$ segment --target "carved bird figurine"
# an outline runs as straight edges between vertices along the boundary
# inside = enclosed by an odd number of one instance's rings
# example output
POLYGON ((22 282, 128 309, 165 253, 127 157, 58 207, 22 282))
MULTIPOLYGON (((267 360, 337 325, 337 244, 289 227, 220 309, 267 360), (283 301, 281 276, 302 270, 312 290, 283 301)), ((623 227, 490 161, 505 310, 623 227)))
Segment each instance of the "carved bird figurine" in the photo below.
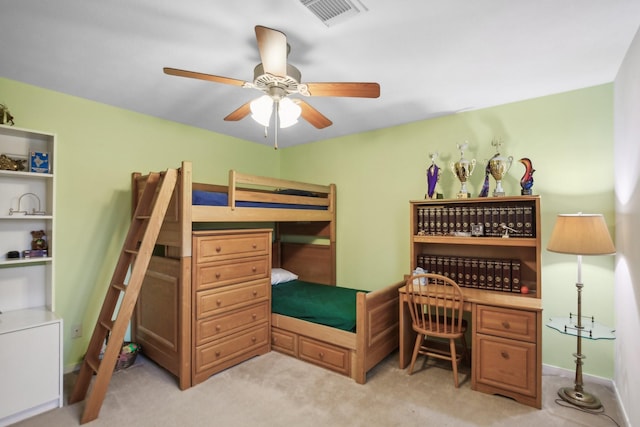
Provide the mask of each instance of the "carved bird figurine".
POLYGON ((523 158, 519 160, 525 167, 525 172, 520 181, 521 189, 521 195, 532 195, 532 187, 534 182, 533 178, 533 174, 535 171, 529 158, 523 158))

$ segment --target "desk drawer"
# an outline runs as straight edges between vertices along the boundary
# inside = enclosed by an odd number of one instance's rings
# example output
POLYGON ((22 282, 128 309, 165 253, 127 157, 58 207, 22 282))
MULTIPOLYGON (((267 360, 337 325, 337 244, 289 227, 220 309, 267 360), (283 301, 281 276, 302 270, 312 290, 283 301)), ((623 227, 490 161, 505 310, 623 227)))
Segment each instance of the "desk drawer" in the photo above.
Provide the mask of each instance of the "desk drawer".
POLYGON ((196 307, 197 319, 202 319, 224 312, 267 300, 270 294, 270 281, 266 280, 260 280, 253 282, 229 287, 222 291, 216 289, 212 289, 198 292, 196 298, 196 307))
POLYGON ((196 345, 201 345, 205 343, 231 334, 251 326, 267 321, 270 315, 270 309, 268 301, 235 311, 196 321, 196 345))
POLYGON ((538 372, 537 352, 535 343, 525 342, 478 334, 476 343, 479 347, 478 355, 480 355, 480 359, 477 363, 476 381, 503 390, 531 397, 536 397, 538 372))
POLYGON ((477 305, 476 328, 477 332, 485 334, 528 341, 529 342, 536 342, 537 331, 536 312, 510 309, 490 306, 477 305))
POLYGON ((350 362, 349 351, 346 349, 310 339, 305 337, 299 337, 299 358, 338 372, 347 375, 349 374, 350 362))
POLYGON ((249 233, 245 234, 204 236, 199 236, 194 239, 194 257, 198 264, 215 261, 263 255, 267 255, 270 250, 271 241, 269 233, 249 233))
POLYGON ((270 267, 271 260, 266 256, 260 256, 246 259, 238 260, 231 263, 222 263, 200 264, 196 266, 196 286, 197 290, 224 286, 242 281, 252 280, 269 277, 270 267))

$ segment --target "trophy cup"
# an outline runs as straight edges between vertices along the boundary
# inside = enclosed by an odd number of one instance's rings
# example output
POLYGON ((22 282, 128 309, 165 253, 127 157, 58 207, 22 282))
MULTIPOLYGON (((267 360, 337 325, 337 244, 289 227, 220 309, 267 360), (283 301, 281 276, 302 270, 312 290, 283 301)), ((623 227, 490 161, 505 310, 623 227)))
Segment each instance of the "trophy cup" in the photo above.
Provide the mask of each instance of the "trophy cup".
POLYGON ((441 169, 436 165, 435 161, 438 157, 440 153, 437 152, 433 153, 429 153, 431 160, 431 164, 426 172, 427 186, 427 194, 425 195, 425 199, 438 199, 443 198, 442 193, 436 192, 436 187, 440 179, 441 169))
POLYGON ((472 175, 477 160, 473 159, 470 161, 464 158, 464 150, 466 150, 468 146, 467 142, 461 144, 457 144, 457 148, 460 150, 461 158, 456 162, 450 162, 450 168, 452 172, 458 179, 461 183, 461 188, 456 196, 458 199, 471 197, 466 188, 467 179, 472 175))
POLYGON ((502 180, 512 165, 513 160, 513 156, 505 157, 500 155, 499 151, 502 144, 502 140, 493 140, 490 144, 496 148, 496 155, 489 160, 489 166, 491 174, 496 181, 496 187, 493 193, 493 197, 505 196, 505 193, 501 183, 502 180))

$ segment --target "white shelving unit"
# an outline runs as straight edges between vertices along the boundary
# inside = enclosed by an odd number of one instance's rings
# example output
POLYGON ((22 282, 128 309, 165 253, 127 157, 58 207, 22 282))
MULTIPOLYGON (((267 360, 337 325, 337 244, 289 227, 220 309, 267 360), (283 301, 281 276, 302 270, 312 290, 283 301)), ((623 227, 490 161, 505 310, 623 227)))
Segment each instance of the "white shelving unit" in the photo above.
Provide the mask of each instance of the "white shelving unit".
POLYGON ((8 425, 45 411, 62 406, 62 320, 55 313, 54 271, 55 261, 55 135, 48 133, 0 125, 0 154, 4 154, 13 159, 27 159, 24 171, 0 170, 0 312, 0 403, 0 426, 8 425), (31 250, 32 232, 42 230, 46 233, 47 257, 23 257, 24 250, 31 250), (29 172, 30 152, 49 153, 49 172, 29 172), (9 252, 18 252, 21 258, 9 258, 9 252))

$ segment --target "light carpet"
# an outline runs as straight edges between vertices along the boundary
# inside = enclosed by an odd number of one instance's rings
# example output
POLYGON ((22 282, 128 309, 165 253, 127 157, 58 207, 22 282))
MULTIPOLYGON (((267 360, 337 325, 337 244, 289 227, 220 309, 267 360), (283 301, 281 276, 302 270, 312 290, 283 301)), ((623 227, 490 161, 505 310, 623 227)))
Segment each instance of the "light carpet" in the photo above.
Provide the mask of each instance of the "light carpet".
MULTIPOLYGON (((489 395, 471 390, 468 368, 463 368, 461 375, 462 384, 459 389, 454 388, 451 370, 445 366, 425 364, 411 376, 399 369, 397 352, 391 355, 369 373, 366 385, 359 385, 349 378, 276 352, 270 352, 213 376, 203 383, 184 391, 179 390, 176 379, 154 363, 141 356, 131 368, 114 373, 98 419, 85 425, 90 427, 107 426, 311 426, 520 426, 606 426, 625 425, 613 390, 601 384, 586 384, 584 388, 597 395, 603 401, 605 413, 595 414, 559 405, 557 401, 557 388, 573 385, 573 378, 551 375, 543 377, 543 406, 541 410, 525 406, 505 397, 489 395)), ((75 380, 75 373, 65 376, 65 406, 17 423, 16 427, 78 426, 84 402, 66 406, 67 397, 75 380)))

